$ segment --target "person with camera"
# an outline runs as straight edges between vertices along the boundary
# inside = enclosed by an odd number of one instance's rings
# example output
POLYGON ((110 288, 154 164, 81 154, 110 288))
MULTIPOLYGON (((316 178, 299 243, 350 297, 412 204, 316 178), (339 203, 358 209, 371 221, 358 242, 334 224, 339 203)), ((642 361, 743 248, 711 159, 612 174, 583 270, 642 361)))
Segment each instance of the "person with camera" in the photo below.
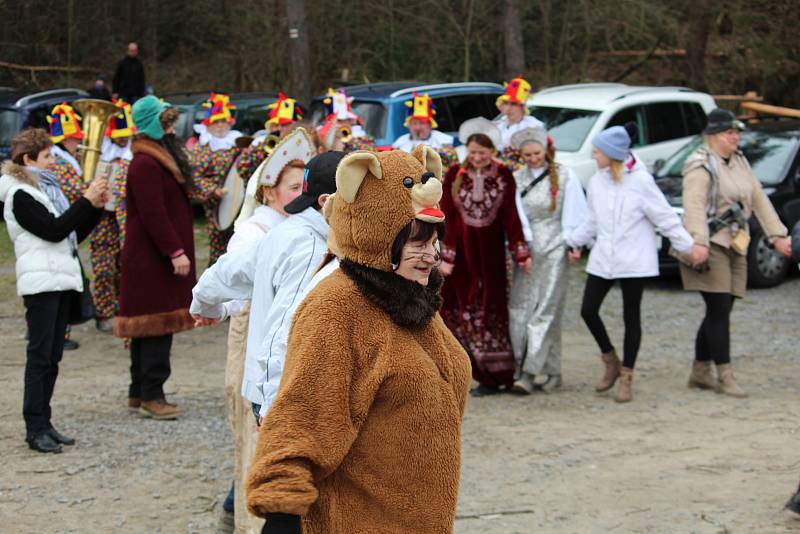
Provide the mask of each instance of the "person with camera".
POLYGON ((680 269, 684 289, 701 293, 707 309, 696 336, 694 361, 688 384, 690 388, 711 389, 735 397, 747 397, 746 393, 735 380, 730 361, 730 315, 735 298, 744 298, 747 281, 747 255, 750 239, 748 221, 753 214, 776 252, 788 257, 792 253, 787 231, 742 152, 738 150, 740 135, 745 126, 732 112, 718 108, 710 112, 704 133, 705 143, 687 159, 683 169, 683 192, 684 224, 696 243, 704 247, 694 266, 681 262, 680 269), (714 377, 713 362, 719 375, 714 377))

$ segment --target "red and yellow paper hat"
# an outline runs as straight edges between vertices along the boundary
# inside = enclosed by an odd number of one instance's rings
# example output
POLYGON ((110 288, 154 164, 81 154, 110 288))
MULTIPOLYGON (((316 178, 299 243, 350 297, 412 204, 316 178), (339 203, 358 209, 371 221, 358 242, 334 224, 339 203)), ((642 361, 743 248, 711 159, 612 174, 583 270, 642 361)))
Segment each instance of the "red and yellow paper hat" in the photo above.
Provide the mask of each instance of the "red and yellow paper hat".
POLYGON ((230 101, 230 97, 226 94, 212 92, 208 100, 201 105, 208 109, 206 117, 200 122, 207 126, 217 121, 224 120, 230 123, 236 122, 231 112, 237 108, 230 101))
POLYGON ((335 91, 330 87, 323 102, 326 107, 327 113, 326 120, 354 120, 362 124, 361 118, 352 111, 351 104, 353 97, 348 97, 344 88, 335 91))
POLYGON ((496 103, 499 106, 504 103, 512 103, 525 105, 530 94, 531 86, 521 75, 504 84, 506 89, 504 94, 497 98, 496 103))
POLYGON ((47 118, 49 125, 51 138, 54 144, 60 143, 63 139, 68 138, 83 139, 84 135, 79 122, 81 118, 70 105, 64 102, 55 106, 47 118))
POLYGON ((104 135, 113 139, 130 137, 135 133, 136 129, 133 122, 132 115, 132 106, 121 99, 113 100, 113 103, 122 109, 122 111, 110 119, 108 126, 104 135))
POLYGON ((431 123, 432 128, 436 128, 438 125, 435 120, 436 111, 431 98, 426 94, 419 94, 414 91, 412 100, 404 102, 408 108, 407 115, 404 126, 408 127, 411 120, 415 119, 431 123))
POLYGON ((266 123, 267 128, 273 127, 279 125, 291 124, 303 119, 303 113, 302 109, 297 103, 295 99, 289 98, 283 93, 279 92, 277 101, 268 106, 269 112, 268 119, 266 123))

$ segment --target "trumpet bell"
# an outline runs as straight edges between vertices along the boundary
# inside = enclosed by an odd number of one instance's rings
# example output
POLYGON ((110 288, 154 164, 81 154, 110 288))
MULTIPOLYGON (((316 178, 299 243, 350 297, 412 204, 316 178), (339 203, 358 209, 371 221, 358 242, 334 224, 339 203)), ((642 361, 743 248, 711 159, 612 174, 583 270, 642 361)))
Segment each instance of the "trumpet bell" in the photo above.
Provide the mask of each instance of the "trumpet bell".
POLYGON ((280 141, 280 137, 273 135, 269 135, 263 140, 262 146, 268 157, 272 153, 277 145, 280 141))

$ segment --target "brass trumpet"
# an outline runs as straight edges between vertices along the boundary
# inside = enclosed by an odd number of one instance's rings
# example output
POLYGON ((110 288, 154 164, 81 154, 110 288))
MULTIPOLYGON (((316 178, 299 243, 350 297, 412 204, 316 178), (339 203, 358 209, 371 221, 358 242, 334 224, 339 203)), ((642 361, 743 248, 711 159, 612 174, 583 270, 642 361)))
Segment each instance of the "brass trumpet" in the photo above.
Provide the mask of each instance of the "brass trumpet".
POLYGON ((264 150, 268 158, 274 150, 277 145, 280 141, 280 137, 271 134, 267 136, 264 140, 262 144, 264 150))
POLYGON ((343 144, 347 144, 351 141, 353 137, 351 128, 347 126, 343 126, 338 129, 337 133, 337 137, 341 140, 343 144))
POLYGON ((89 183, 94 179, 100 160, 102 141, 109 119, 122 111, 120 107, 108 101, 97 99, 81 99, 73 102, 72 106, 82 117, 82 128, 84 132, 84 138, 82 144, 78 146, 81 151, 81 164, 84 182, 89 183))

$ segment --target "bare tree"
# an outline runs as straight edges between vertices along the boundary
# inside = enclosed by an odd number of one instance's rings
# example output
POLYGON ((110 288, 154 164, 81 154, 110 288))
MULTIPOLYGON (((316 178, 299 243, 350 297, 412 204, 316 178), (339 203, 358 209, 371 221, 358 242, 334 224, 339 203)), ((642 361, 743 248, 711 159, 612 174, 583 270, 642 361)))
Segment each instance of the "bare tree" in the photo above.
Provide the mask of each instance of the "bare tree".
POLYGON ((309 77, 311 63, 308 38, 308 30, 305 9, 305 0, 291 0, 286 2, 286 7, 288 27, 289 57, 289 65, 292 95, 305 105, 309 104, 311 100, 311 89, 309 77))
POLYGON ((504 19, 505 69, 506 78, 511 78, 525 71, 525 51, 523 39, 521 19, 522 17, 519 0, 505 0, 504 19))
POLYGON ((694 0, 687 3, 687 12, 689 23, 688 40, 686 48, 687 54, 687 64, 689 75, 689 84, 692 88, 703 91, 708 91, 706 76, 706 52, 713 16, 713 0, 694 0))

